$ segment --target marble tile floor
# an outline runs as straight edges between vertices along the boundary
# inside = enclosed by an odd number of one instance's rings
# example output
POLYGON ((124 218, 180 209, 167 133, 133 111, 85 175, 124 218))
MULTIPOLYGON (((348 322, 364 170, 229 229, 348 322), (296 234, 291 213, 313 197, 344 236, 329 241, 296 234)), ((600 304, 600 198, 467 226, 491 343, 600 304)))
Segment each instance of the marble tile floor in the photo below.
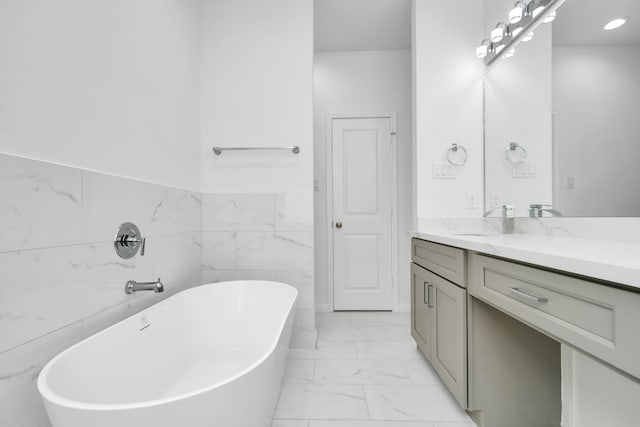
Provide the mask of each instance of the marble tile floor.
POLYGON ((336 312, 332 313, 317 313, 318 341, 316 349, 291 349, 285 378, 272 427, 476 427, 468 415, 459 407, 444 385, 418 350, 410 334, 410 313, 364 312, 336 312))

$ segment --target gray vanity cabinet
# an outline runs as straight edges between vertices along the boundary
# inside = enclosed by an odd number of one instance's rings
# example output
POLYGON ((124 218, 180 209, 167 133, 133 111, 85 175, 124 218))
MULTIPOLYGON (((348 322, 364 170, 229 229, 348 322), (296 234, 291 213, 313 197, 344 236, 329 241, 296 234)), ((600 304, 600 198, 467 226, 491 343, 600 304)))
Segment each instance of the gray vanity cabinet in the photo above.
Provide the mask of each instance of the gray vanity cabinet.
POLYGON ((466 289, 430 271, 430 267, 457 281, 464 279, 466 274, 465 263, 465 252, 458 249, 414 239, 412 243, 413 262, 411 266, 412 316, 412 335, 416 341, 420 350, 431 364, 463 409, 467 407, 467 345, 466 308, 467 294, 466 289), (416 258, 416 253, 423 255, 416 258), (417 263, 427 264, 423 266, 417 263))
POLYGON ((640 401, 640 292, 612 283, 507 259, 490 256, 459 248, 414 238, 412 242, 411 287, 412 300, 411 330, 420 350, 460 404, 480 427, 595 427, 606 425, 621 427, 639 426, 637 411, 640 401))
POLYGON ((431 359, 431 331, 432 327, 431 314, 431 310, 428 298, 430 290, 429 286, 430 272, 416 264, 412 262, 411 267, 411 299, 412 303, 411 312, 411 327, 412 335, 418 347, 425 357, 429 360, 431 359))
POLYGON ((640 404, 640 332, 640 294, 586 278, 479 254, 471 253, 468 261, 470 306, 469 383, 469 407, 483 412, 481 426, 494 427, 536 427, 541 426, 592 427, 605 425, 625 427, 639 426, 635 408, 640 404))
POLYGON ((513 317, 541 331, 559 341, 567 343, 604 361, 640 379, 640 335, 638 326, 640 322, 640 294, 619 289, 589 280, 569 276, 474 253, 469 260, 470 281, 469 290, 472 295, 498 308, 513 317))

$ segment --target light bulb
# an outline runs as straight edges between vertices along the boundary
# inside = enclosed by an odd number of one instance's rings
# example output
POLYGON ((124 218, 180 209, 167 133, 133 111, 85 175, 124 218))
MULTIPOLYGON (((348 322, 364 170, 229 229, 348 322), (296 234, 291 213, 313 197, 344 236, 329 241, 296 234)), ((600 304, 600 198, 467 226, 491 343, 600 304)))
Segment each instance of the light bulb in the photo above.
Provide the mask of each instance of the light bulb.
POLYGON ((515 52, 515 49, 511 49, 507 51, 504 56, 506 57, 504 58, 509 58, 513 56, 514 56, 515 52))
POLYGON ((500 42, 503 38, 505 34, 506 24, 504 23, 501 23, 497 24, 496 28, 491 31, 491 41, 495 43, 496 43, 500 42))
POLYGON ((532 15, 534 18, 540 14, 540 13, 544 11, 545 7, 543 6, 538 6, 533 10, 532 15))
POLYGON ((521 27, 517 27, 512 30, 512 34, 513 38, 516 38, 523 30, 523 28, 521 27))
POLYGON ((491 38, 492 42, 496 43, 501 41, 504 35, 504 32, 502 28, 495 28, 491 33, 491 38))
POLYGON ((556 16, 556 12, 554 11, 550 13, 544 18, 542 22, 545 23, 550 23, 555 20, 556 16))
POLYGON ((527 42, 532 40, 534 36, 534 34, 535 33, 531 32, 524 37, 522 39, 523 42, 527 42))
POLYGON ((476 49, 476 56, 479 58, 485 58, 488 54, 490 52, 491 44, 490 40, 486 39, 483 39, 481 43, 476 49))
POLYGON ((488 52, 488 48, 486 45, 482 45, 476 48, 476 56, 479 58, 484 58, 487 56, 488 52))
POLYGON ((531 0, 527 7, 527 12, 530 11, 533 18, 535 18, 542 13, 544 13, 552 2, 552 0, 531 0))
POLYGON ((514 24, 520 22, 523 16, 523 12, 525 8, 525 5, 523 1, 520 1, 516 2, 514 7, 509 13, 509 21, 514 24))
POLYGON ((500 45, 495 48, 496 55, 500 53, 505 47, 505 45, 501 45, 503 44, 500 45))
POLYGON ((605 31, 606 30, 612 30, 620 27, 626 23, 627 22, 625 18, 618 18, 611 21, 604 26, 605 31))

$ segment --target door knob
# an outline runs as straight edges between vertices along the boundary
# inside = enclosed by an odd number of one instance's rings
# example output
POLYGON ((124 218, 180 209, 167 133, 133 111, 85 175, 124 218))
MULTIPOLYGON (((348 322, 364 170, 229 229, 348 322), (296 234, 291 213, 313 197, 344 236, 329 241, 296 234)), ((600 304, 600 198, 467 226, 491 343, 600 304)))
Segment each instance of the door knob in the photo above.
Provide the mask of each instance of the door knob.
POLYGON ((341 229, 343 225, 341 222, 337 222, 335 225, 337 229, 341 229))

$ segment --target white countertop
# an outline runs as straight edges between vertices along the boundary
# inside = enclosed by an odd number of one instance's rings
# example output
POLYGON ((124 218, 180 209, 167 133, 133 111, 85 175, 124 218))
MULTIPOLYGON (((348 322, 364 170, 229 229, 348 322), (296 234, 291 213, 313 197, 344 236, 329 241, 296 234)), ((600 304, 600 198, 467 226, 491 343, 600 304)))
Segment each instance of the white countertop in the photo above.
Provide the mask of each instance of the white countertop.
POLYGON ((640 243, 634 242, 616 241, 559 236, 519 233, 515 234, 463 235, 441 230, 426 229, 413 232, 413 236, 421 239, 514 260, 528 263, 621 284, 640 290, 640 243))

